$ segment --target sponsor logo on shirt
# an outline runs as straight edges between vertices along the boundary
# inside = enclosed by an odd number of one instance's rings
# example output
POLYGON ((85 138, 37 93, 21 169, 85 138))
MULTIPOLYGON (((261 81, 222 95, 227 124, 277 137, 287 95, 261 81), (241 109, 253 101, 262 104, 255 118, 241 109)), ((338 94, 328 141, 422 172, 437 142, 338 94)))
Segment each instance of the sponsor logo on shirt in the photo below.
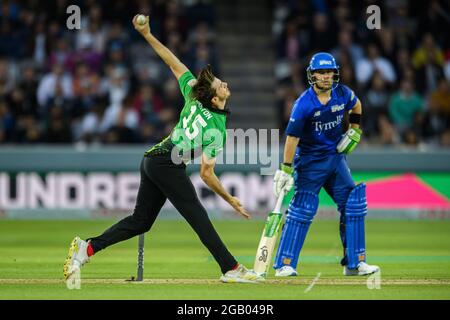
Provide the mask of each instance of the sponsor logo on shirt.
POLYGON ((321 112, 320 111, 316 111, 313 116, 316 117, 320 116, 321 112))
POLYGON ((331 111, 334 112, 340 111, 344 109, 345 108, 345 104, 340 104, 342 105, 335 105, 331 107, 331 111))
POLYGON ((343 117, 343 115, 338 115, 337 117, 336 115, 336 120, 324 123, 323 123, 320 121, 313 121, 312 123, 315 131, 320 135, 323 131, 327 131, 332 129, 340 125, 342 121, 343 117))

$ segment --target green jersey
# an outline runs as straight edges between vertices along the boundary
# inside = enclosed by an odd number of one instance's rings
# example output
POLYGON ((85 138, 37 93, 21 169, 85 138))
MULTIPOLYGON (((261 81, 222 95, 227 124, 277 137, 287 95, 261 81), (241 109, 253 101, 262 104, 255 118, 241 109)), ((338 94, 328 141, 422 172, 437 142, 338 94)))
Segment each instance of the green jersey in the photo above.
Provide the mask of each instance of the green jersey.
POLYGON ((186 160, 190 159, 192 155, 196 156, 200 150, 204 153, 207 158, 214 158, 223 148, 226 138, 226 112, 222 110, 206 108, 198 101, 192 98, 191 94, 192 90, 192 80, 196 79, 190 71, 186 71, 178 80, 180 88, 184 98, 185 104, 180 114, 180 118, 170 135, 147 151, 146 155, 171 153, 174 147, 177 147, 177 153, 181 154, 182 158, 186 160))

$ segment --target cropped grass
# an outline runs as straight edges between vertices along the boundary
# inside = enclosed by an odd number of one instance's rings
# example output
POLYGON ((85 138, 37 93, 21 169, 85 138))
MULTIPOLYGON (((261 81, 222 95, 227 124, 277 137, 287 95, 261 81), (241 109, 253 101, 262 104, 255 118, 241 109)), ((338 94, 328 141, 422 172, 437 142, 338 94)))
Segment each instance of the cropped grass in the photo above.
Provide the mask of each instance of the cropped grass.
MULTIPOLYGON (((75 235, 85 238, 98 235, 115 221, 24 221, 0 220, 0 299, 166 299, 177 300, 198 299, 205 300, 250 299, 274 300, 303 299, 450 299, 450 221, 393 221, 367 220, 367 262, 381 266, 380 288, 369 289, 367 285, 368 277, 344 277, 339 263, 342 252, 338 231, 338 221, 318 220, 313 222, 301 254, 297 278, 283 279, 275 278, 272 271, 265 284, 224 284, 219 281, 220 269, 206 249, 185 221, 158 220, 146 237, 144 283, 133 283, 124 280, 136 275, 137 257, 137 237, 100 251, 82 269, 81 290, 69 290, 63 280, 62 269, 70 242, 75 235)), ((214 221, 214 225, 231 252, 239 261, 251 268, 264 221, 234 221, 214 221)))

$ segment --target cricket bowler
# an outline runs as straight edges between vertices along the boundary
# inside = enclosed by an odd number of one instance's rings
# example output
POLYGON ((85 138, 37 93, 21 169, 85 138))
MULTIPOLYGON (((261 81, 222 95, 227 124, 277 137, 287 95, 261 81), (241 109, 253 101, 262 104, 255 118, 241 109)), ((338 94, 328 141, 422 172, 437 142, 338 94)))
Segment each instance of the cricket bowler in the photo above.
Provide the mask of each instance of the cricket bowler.
POLYGON ((318 208, 318 194, 323 186, 337 205, 340 215, 340 235, 344 251, 344 256, 340 264, 344 266, 344 275, 367 275, 377 272, 381 268, 366 263, 364 220, 367 210, 365 183, 355 185, 346 161, 346 155, 352 152, 360 140, 362 132, 360 128, 362 110, 361 103, 352 90, 339 83, 339 67, 331 53, 319 52, 311 58, 307 71, 307 76, 310 87, 295 101, 287 128, 283 162, 274 177, 274 192, 277 197, 282 192, 288 192, 294 183, 294 195, 288 207, 286 218, 274 264, 275 275, 279 277, 297 276, 296 269, 301 249, 309 228, 318 208), (343 122, 346 111, 349 115, 349 129, 344 133, 343 122))
POLYGON ((144 153, 140 168, 140 184, 133 214, 116 223, 99 236, 90 238, 85 241, 75 236, 70 246, 69 253, 64 265, 64 276, 66 281, 89 260, 92 255, 114 244, 131 238, 150 230, 167 198, 187 221, 219 265, 222 272, 221 282, 256 282, 264 279, 236 261, 219 237, 197 195, 193 185, 186 173, 186 163, 197 154, 201 157, 201 178, 213 191, 227 201, 236 212, 245 218, 250 218, 249 213, 242 206, 239 199, 229 194, 223 187, 214 172, 217 153, 223 148, 226 137, 226 123, 228 111, 225 106, 230 93, 227 83, 214 76, 210 67, 204 67, 197 79, 178 58, 150 33, 149 18, 138 15, 133 18, 134 26, 171 70, 178 81, 185 103, 180 115, 179 121, 168 137, 144 153))

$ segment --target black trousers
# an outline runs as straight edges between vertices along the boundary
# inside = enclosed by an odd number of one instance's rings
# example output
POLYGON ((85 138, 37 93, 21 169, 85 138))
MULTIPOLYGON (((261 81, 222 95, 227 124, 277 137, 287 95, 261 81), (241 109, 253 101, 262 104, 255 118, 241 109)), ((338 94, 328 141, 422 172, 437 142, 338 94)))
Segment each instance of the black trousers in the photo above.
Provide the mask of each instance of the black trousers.
POLYGON ((220 239, 209 218, 205 209, 198 199, 195 189, 186 173, 186 164, 177 165, 172 162, 169 154, 166 155, 155 155, 144 157, 140 167, 140 184, 133 214, 123 219, 108 229, 101 235, 90 239, 93 250, 97 252, 111 245, 130 238, 150 230, 167 198, 187 221, 197 234, 201 241, 207 248, 220 266, 222 273, 229 271, 238 263, 220 239))

